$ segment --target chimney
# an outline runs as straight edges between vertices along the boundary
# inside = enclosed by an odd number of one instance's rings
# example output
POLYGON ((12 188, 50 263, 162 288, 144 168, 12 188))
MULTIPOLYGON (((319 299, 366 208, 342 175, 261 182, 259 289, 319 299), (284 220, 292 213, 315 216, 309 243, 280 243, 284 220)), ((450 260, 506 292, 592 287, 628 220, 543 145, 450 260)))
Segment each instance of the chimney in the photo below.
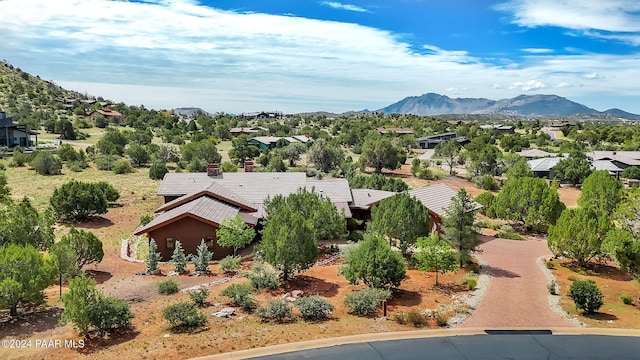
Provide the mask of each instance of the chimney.
POLYGON ((220 164, 208 164, 207 167, 207 174, 209 177, 213 177, 221 175, 220 174, 220 164))
POLYGON ((252 161, 246 161, 245 160, 244 165, 245 172, 253 172, 254 168, 254 162, 252 161))

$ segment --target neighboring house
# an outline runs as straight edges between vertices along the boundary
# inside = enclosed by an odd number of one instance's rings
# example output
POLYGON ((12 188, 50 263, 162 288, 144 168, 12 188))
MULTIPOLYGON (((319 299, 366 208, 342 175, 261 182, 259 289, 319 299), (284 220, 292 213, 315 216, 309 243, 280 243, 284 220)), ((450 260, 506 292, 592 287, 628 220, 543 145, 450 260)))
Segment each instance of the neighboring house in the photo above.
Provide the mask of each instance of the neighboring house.
POLYGON ((97 110, 95 110, 88 114, 87 117, 95 121, 95 119, 98 115, 102 115, 103 116, 110 122, 120 122, 124 119, 124 115, 120 113, 119 112, 107 107, 97 110), (112 120, 115 119, 115 121, 112 120))
POLYGON ((587 153, 586 152, 586 156, 593 161, 602 160, 606 160, 610 161, 617 167, 623 169, 632 166, 640 166, 640 151, 595 151, 587 153))
POLYGON ((552 157, 556 155, 539 149, 527 149, 529 150, 525 150, 515 153, 517 154, 524 157, 528 160, 539 158, 552 157))
POLYGON ((220 259, 230 254, 232 249, 220 247, 217 243, 216 230, 225 219, 232 218, 239 214, 249 226, 254 226, 265 217, 265 199, 279 195, 287 195, 297 192, 299 188, 313 189, 318 193, 329 198, 339 211, 343 211, 346 218, 353 217, 349 206, 353 200, 347 181, 343 179, 335 180, 308 180, 304 172, 291 173, 256 172, 228 173, 209 172, 211 173, 167 173, 157 194, 165 198, 165 204, 156 210, 158 214, 155 219, 134 231, 135 236, 145 234, 156 241, 163 259, 170 259, 175 241, 179 240, 187 253, 193 253, 203 239, 214 253, 214 259, 220 259))
POLYGON ((395 192, 371 189, 351 189, 353 200, 351 207, 351 211, 353 215, 353 218, 360 220, 367 221, 371 220, 371 212, 372 208, 380 203, 380 201, 397 194, 395 192))
POLYGON ((229 131, 232 136, 236 137, 240 135, 245 134, 249 135, 251 134, 255 134, 261 131, 269 132, 268 131, 268 129, 264 127, 259 126, 255 126, 253 127, 239 127, 231 128, 229 131))
POLYGON ((392 133, 400 135, 413 134, 413 132, 412 128, 401 128, 403 127, 397 128, 390 128, 382 127, 377 129, 380 134, 385 134, 392 133))
POLYGON ((433 149, 439 144, 450 140, 455 138, 458 143, 462 146, 466 145, 470 141, 464 136, 457 137, 455 132, 450 132, 441 134, 422 137, 415 139, 419 149, 433 149))
MULTIPOLYGON (((409 194, 421 201, 424 206, 428 209, 430 216, 430 229, 438 231, 442 231, 442 221, 445 216, 446 218, 446 210, 452 203, 452 199, 457 195, 457 191, 444 184, 437 184, 428 186, 407 191, 409 194)), ((474 202, 475 206, 475 210, 479 209, 483 206, 478 203, 474 202)))
POLYGON ((504 134, 514 134, 516 129, 512 126, 506 125, 482 125, 481 124, 480 129, 487 130, 496 130, 504 134))
MULTIPOLYGON (((564 157, 550 157, 548 158, 540 158, 527 161, 527 163, 533 172, 535 177, 543 178, 553 180, 556 176, 553 168, 561 161, 567 159, 564 157)), ((602 170, 607 170, 611 176, 619 177, 623 170, 623 168, 618 167, 613 161, 607 160, 590 160, 591 166, 593 171, 602 170)))
POLYGON ((279 111, 259 111, 261 112, 244 113, 240 115, 240 116, 244 118, 261 119, 266 119, 281 118, 283 117, 283 113, 279 111))
POLYGON ((15 124, 12 117, 8 117, 4 111, 0 111, 0 146, 6 146, 11 149, 17 146, 23 147, 23 148, 32 146, 34 143, 31 139, 31 135, 35 135, 35 142, 37 145, 37 136, 39 133, 34 131, 30 131, 27 125, 21 124, 15 124))
POLYGON ((260 136, 249 139, 249 144, 256 146, 261 150, 265 150, 272 149, 276 147, 278 141, 282 139, 287 142, 287 144, 298 142, 306 143, 312 141, 312 139, 308 137, 303 135, 303 136, 282 137, 266 136, 260 136))

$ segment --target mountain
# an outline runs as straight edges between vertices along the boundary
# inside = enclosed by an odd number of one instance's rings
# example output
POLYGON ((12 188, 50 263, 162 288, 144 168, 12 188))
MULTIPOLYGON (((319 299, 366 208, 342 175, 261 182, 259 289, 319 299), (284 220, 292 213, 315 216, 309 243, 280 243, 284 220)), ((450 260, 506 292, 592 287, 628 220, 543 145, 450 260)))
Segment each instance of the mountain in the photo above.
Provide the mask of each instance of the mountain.
POLYGON ((568 116, 577 114, 610 115, 636 120, 640 119, 640 115, 628 113, 618 109, 613 109, 601 112, 586 106, 556 95, 521 95, 511 99, 493 100, 482 98, 457 98, 453 99, 443 95, 432 93, 428 93, 420 96, 408 97, 381 109, 376 112, 422 115, 465 114, 493 114, 527 116, 568 116))
POLYGON ((189 118, 192 118, 200 114, 209 116, 213 115, 200 108, 190 107, 182 107, 180 108, 175 108, 171 110, 171 113, 177 115, 189 118))

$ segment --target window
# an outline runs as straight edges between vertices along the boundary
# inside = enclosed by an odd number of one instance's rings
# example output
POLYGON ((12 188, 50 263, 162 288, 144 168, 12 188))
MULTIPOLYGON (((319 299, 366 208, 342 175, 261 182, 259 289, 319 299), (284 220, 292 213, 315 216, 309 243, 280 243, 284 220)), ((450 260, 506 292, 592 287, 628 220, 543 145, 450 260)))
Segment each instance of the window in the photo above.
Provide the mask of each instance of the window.
POLYGON ((174 249, 175 245, 175 239, 170 237, 167 237, 166 240, 166 248, 169 249, 174 249))
POLYGON ((205 237, 203 239, 206 244, 208 248, 213 248, 214 246, 214 241, 213 237, 205 237))

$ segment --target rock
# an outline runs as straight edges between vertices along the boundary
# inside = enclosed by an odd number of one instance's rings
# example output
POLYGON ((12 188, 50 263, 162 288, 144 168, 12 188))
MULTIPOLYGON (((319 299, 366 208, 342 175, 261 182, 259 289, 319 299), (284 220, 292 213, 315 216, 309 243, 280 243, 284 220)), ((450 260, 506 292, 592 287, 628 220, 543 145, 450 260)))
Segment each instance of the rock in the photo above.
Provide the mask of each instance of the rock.
POLYGON ((147 273, 145 272, 136 272, 135 275, 147 275, 147 273))
POLYGON ((206 271, 196 271, 195 274, 197 276, 207 276, 211 273, 210 272, 209 270, 204 270, 206 271))
POLYGON ((220 318, 227 318, 235 314, 235 308, 231 308, 227 307, 228 308, 224 308, 217 312, 212 314, 212 316, 220 318))
POLYGON ((287 302, 294 302, 298 299, 297 298, 289 296, 285 296, 284 299, 287 302))
POLYGON ((155 270, 148 272, 147 273, 147 274, 152 275, 159 275, 161 274, 161 270, 159 269, 155 269, 155 270))
POLYGON ((180 274, 178 272, 174 271, 170 271, 167 275, 169 277, 179 276, 180 274))
POLYGON ((292 296, 297 298, 301 297, 304 293, 304 291, 300 290, 293 290, 291 293, 292 296))
POLYGON ((300 290, 294 290, 292 291, 287 293, 283 295, 283 299, 288 302, 294 302, 304 294, 304 291, 300 290))
POLYGON ((167 338, 172 336, 170 334, 166 334, 162 337, 167 338))

